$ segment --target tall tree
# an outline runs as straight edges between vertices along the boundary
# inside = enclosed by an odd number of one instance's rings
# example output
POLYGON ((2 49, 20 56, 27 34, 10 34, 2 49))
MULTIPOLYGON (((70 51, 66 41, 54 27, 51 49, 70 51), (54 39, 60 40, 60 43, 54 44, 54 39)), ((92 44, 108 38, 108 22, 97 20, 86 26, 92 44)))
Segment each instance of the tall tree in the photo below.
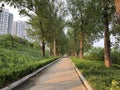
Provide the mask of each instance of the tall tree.
POLYGON ((116 8, 116 11, 118 15, 118 19, 120 23, 120 0, 114 0, 116 8))
POLYGON ((32 28, 27 30, 29 36, 33 36, 31 37, 36 40, 39 44, 41 48, 43 57, 45 57, 45 44, 46 36, 46 32, 45 31, 43 32, 42 28, 43 30, 43 28, 40 22, 39 23, 39 18, 36 16, 32 18, 29 22, 29 23, 32 27, 32 28))
POLYGON ((52 34, 53 40, 53 45, 54 47, 53 48, 54 56, 58 55, 58 44, 60 36, 59 38, 59 36, 63 31, 65 25, 64 22, 65 11, 64 8, 64 3, 59 1, 57 1, 53 0, 55 1, 50 3, 52 3, 50 9, 51 10, 50 14, 51 12, 50 17, 52 18, 51 21, 52 19, 51 24, 52 33, 51 31, 52 34))
POLYGON ((69 46, 68 49, 69 47, 68 54, 72 56, 78 57, 79 45, 79 39, 77 31, 76 32, 73 28, 69 28, 68 33, 67 31, 68 38, 68 42, 69 46))
POLYGON ((36 27, 35 26, 39 28, 40 29, 36 31, 40 31, 39 36, 41 36, 42 49, 43 55, 44 57, 45 55, 45 43, 48 42, 50 46, 54 45, 54 56, 58 55, 57 54, 57 37, 59 33, 59 31, 63 29, 64 27, 63 21, 64 21, 62 16, 64 13, 64 9, 60 7, 63 7, 64 6, 62 2, 61 1, 53 0, 18 0, 20 1, 12 0, 3 0, 9 4, 14 6, 20 9, 20 14, 23 14, 28 16, 32 19, 30 20, 34 20, 34 18, 37 17, 37 20, 35 20, 37 22, 33 22, 37 24, 37 25, 32 24, 35 25, 32 27, 36 27), (53 39, 48 39, 51 38, 53 39), (53 43, 55 44, 50 44, 53 43))
POLYGON ((95 5, 92 1, 86 0, 82 1, 84 0, 71 0, 71 1, 69 0, 68 3, 69 7, 68 5, 69 11, 72 17, 71 18, 72 23, 76 24, 71 26, 74 28, 74 31, 78 31, 79 35, 79 39, 80 37, 79 41, 80 45, 79 43, 80 47, 79 46, 80 54, 80 58, 83 59, 84 55, 84 48, 85 44, 89 44, 93 43, 94 40, 98 37, 99 37, 100 32, 101 33, 99 25, 100 24, 96 25, 97 21, 96 20, 95 13, 93 13, 94 10, 97 11, 94 9, 92 9, 96 6, 95 5), (90 39, 91 37, 91 41, 90 39))
POLYGON ((112 61, 110 55, 111 46, 110 35, 112 34, 109 28, 110 23, 114 21, 112 20, 114 16, 114 8, 113 4, 114 6, 113 1, 106 0, 102 0, 102 12, 103 18, 104 32, 104 56, 105 66, 109 68, 112 64, 112 61))
POLYGON ((110 52, 110 39, 109 26, 109 22, 108 9, 108 4, 109 6, 108 0, 103 0, 103 16, 104 30, 104 58, 106 67, 110 67, 112 62, 111 63, 110 52))

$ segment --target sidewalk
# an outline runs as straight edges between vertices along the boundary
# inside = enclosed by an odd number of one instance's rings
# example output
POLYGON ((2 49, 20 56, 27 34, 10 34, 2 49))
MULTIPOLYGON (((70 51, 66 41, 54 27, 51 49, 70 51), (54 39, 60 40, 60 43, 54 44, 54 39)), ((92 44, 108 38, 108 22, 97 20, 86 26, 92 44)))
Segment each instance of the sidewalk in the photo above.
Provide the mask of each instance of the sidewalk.
POLYGON ((74 69, 73 64, 72 66, 71 62, 69 58, 63 58, 63 59, 51 66, 38 74, 32 78, 26 81, 26 82, 15 88, 12 90, 86 90, 84 86, 80 80, 75 70, 74 69))

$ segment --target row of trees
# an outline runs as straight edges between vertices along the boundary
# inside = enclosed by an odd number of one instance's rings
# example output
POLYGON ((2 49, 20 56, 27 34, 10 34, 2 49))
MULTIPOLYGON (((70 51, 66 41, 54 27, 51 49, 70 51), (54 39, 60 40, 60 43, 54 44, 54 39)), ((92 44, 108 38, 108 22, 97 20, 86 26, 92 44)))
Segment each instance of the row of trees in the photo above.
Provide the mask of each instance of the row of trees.
POLYGON ((49 53, 52 54, 52 50, 53 52, 55 57, 57 55, 59 43, 60 43, 64 42, 62 40, 61 42, 59 38, 61 34, 62 37, 65 37, 65 35, 63 31, 64 25, 64 21, 62 17, 62 15, 65 13, 61 11, 62 7, 61 8, 62 3, 63 2, 49 1, 41 0, 41 2, 37 2, 38 6, 37 4, 34 12, 36 14, 34 15, 30 13, 30 15, 27 11, 28 16, 32 17, 31 18, 30 22, 28 23, 32 25, 32 28, 28 30, 30 36, 31 36, 36 39, 36 41, 42 44, 42 52, 44 57, 45 55, 45 45, 47 44, 49 47, 51 52, 49 53), (58 8, 59 6, 60 8, 58 8), (55 49, 53 50, 51 49, 55 49))
POLYGON ((79 53, 76 52, 80 51, 80 58, 83 59, 84 55, 84 46, 87 47, 85 46, 90 46, 92 45, 94 40, 99 39, 99 38, 101 35, 101 28, 102 28, 100 24, 95 24, 100 21, 96 19, 100 16, 94 16, 99 13, 97 11, 97 8, 96 10, 93 8, 97 6, 93 6, 95 2, 93 3, 94 2, 89 2, 88 4, 88 2, 84 0, 85 1, 81 0, 68 0, 68 7, 69 13, 70 13, 72 17, 71 16, 71 20, 68 21, 69 25, 69 27, 74 31, 70 32, 73 33, 75 38, 74 39, 75 44, 78 40, 79 42, 79 51, 77 48, 75 51, 75 55, 79 53), (93 9, 94 9, 97 13, 93 13, 93 9))
MULTIPOLYGON (((84 51, 85 51, 91 47, 94 42, 104 37, 104 55, 105 63, 106 67, 110 67, 112 63, 110 57, 110 50, 112 43, 111 45, 110 38, 111 34, 116 35, 116 38, 120 37, 119 36, 119 30, 118 28, 112 29, 109 28, 110 25, 112 28, 117 26, 118 25, 115 12, 114 2, 113 0, 98 0, 100 1, 94 0, 64 0, 66 1, 58 0, 8 0, 1 0, 5 2, 6 2, 12 6, 16 7, 20 10, 20 14, 26 15, 30 17, 30 19, 28 23, 32 25, 32 26, 33 27, 28 30, 28 34, 33 38, 39 43, 41 43, 41 49, 44 57, 45 55, 45 46, 47 45, 50 49, 50 54, 55 56, 59 54, 69 53, 70 54, 74 54, 75 56, 79 56, 82 60, 84 57, 84 51), (67 27, 68 31, 67 36, 64 32, 64 28, 67 27), (66 21, 66 18, 70 18, 68 19, 66 21)), ((119 1, 120 0, 116 0, 114 1, 119 1)), ((119 9, 116 10, 119 11, 119 9)))
MULTIPOLYGON (((80 56, 81 59, 83 59, 84 55, 84 49, 85 47, 85 51, 88 47, 85 46, 92 46, 90 45, 94 43, 93 42, 104 37, 104 55, 105 65, 106 67, 110 67, 112 63, 110 55, 112 44, 110 40, 110 36, 112 35, 116 36, 116 37, 118 41, 116 42, 119 42, 118 37, 119 39, 119 28, 114 29, 112 29, 118 25, 116 17, 114 2, 113 0, 98 0, 100 1, 92 0, 69 0, 67 1, 68 5, 68 9, 71 16, 71 19, 69 21, 69 26, 71 29, 70 36, 72 33, 74 43, 76 43, 75 46, 76 44, 74 51, 75 56, 80 56), (110 27, 111 25, 111 29, 110 27)), ((117 1, 119 0, 114 0, 117 1)))
POLYGON ((43 56, 45 57, 46 46, 49 47, 50 51, 50 54, 56 56, 56 55, 66 53, 66 47, 68 46, 64 45, 67 41, 67 37, 66 37, 64 32, 63 30, 65 26, 64 16, 66 15, 65 8, 63 4, 65 3, 63 1, 51 0, 18 0, 20 1, 12 0, 2 0, 7 3, 11 6, 15 6, 14 7, 19 9, 20 13, 20 14, 25 15, 29 17, 30 17, 30 19, 28 23, 33 27, 28 30, 28 35, 38 42, 42 51, 43 56))

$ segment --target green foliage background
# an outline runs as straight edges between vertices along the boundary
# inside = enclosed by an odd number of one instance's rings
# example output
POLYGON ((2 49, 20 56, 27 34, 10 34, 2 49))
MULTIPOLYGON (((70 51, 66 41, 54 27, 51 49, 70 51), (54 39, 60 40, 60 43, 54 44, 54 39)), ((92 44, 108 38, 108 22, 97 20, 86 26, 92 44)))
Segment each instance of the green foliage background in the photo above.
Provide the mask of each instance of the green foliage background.
MULTIPOLYGON (((88 50, 89 51, 85 53, 85 59, 93 61, 95 60, 98 61, 104 61, 104 48, 98 47, 92 47, 92 48, 88 50)), ((119 56, 120 58, 120 53, 119 49, 117 50, 113 48, 112 50, 111 48, 111 57, 112 63, 120 65, 120 59, 119 56)))

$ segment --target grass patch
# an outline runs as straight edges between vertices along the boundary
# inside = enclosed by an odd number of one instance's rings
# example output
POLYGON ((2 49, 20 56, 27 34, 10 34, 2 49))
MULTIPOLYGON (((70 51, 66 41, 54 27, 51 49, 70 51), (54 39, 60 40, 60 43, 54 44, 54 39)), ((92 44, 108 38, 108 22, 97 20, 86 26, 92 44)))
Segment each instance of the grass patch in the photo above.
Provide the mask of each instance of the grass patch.
POLYGON ((109 69, 105 67, 103 62, 101 61, 95 61, 85 60, 81 60, 76 58, 72 58, 72 59, 76 66, 85 77, 88 81, 90 85, 91 85, 94 90, 120 90, 120 65, 112 64, 114 65, 110 68, 109 69))

